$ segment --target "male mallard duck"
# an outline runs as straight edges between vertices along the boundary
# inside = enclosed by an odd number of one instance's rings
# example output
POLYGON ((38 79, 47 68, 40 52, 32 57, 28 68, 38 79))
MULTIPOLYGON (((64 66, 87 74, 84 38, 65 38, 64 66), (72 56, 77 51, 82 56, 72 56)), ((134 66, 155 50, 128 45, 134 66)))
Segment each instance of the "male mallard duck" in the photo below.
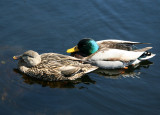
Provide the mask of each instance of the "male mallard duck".
POLYGON ((25 52, 22 55, 18 56, 14 56, 13 59, 19 59, 18 66, 19 70, 23 73, 32 77, 48 81, 68 80, 74 80, 81 77, 83 75, 90 72, 98 68, 89 64, 83 64, 79 59, 69 56, 59 54, 55 53, 46 53, 39 55, 37 52, 30 50, 25 52))
POLYGON ((146 43, 142 43, 129 41, 117 40, 107 40, 97 41, 97 42, 92 39, 88 38, 86 38, 84 39, 80 40, 78 44, 74 47, 70 49, 67 50, 67 53, 72 53, 71 55, 76 57, 78 58, 82 58, 84 62, 85 61, 92 64, 104 69, 111 69, 120 68, 124 68, 129 65, 136 64, 143 60, 146 60, 156 55, 149 52, 147 51, 153 47, 148 47, 141 49, 137 49, 133 46, 139 44, 148 44, 146 43))

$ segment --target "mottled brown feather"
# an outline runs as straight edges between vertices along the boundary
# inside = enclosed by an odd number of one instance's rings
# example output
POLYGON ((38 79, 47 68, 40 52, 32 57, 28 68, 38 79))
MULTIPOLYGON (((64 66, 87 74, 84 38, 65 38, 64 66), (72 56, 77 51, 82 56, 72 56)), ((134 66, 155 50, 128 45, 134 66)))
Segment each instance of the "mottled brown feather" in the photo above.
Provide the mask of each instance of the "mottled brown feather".
MULTIPOLYGON (((82 60, 69 56, 67 56, 55 53, 43 53, 45 54, 41 54, 41 63, 33 67, 28 67, 28 69, 25 71, 21 71, 28 75, 35 78, 47 81, 51 81, 66 80, 74 80, 78 78, 79 78, 85 74, 90 72, 98 68, 98 67, 90 65, 91 64, 85 64, 80 61, 82 60)), ((19 64, 19 68, 23 66, 27 67, 25 64, 24 62, 20 61, 19 64)))

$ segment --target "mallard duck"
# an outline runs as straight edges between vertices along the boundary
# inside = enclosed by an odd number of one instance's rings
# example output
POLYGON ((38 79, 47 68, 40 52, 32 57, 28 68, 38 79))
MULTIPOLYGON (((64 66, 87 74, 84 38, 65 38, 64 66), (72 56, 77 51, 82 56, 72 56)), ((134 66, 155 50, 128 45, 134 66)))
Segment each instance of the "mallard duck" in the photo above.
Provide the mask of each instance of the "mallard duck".
POLYGON ((149 43, 144 43, 128 41, 118 40, 105 40, 97 41, 97 42, 90 38, 86 38, 81 40, 80 40, 78 44, 74 47, 70 49, 67 50, 67 53, 71 53, 71 55, 76 57, 78 58, 82 58, 84 62, 85 61, 89 63, 99 67, 100 68, 106 69, 125 68, 129 65, 134 65, 138 63, 143 60, 146 60, 155 56, 156 55, 149 52, 147 51, 153 47, 148 47, 141 49, 135 49, 137 48, 133 45, 142 44, 147 44, 149 43))
POLYGON ((13 59, 19 59, 18 65, 18 69, 23 73, 32 77, 43 80, 48 81, 68 80, 74 80, 78 78, 79 78, 85 74, 95 70, 97 67, 89 64, 85 64, 80 61, 81 60, 73 57, 55 53, 46 53, 39 55, 37 52, 30 50, 25 52, 22 55, 18 56, 14 56, 13 59))

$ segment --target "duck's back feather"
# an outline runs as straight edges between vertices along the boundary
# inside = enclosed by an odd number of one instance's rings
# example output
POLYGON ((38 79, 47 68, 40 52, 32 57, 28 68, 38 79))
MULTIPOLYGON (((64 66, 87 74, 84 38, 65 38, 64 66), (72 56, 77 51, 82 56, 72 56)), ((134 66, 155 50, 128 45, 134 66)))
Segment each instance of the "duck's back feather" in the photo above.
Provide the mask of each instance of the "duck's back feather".
POLYGON ((115 40, 109 39, 111 40, 105 40, 97 41, 97 43, 100 47, 101 48, 110 48, 119 49, 131 51, 136 49, 135 45, 142 44, 150 44, 148 43, 135 42, 129 41, 119 40, 115 40))
POLYGON ((81 77, 83 75, 92 71, 93 71, 99 67, 96 67, 89 64, 85 64, 81 63, 80 59, 75 58, 70 56, 60 55, 62 54, 50 53, 43 53, 45 54, 41 54, 41 63, 35 66, 30 68, 26 71, 24 73, 32 77, 48 81, 66 80, 74 80, 81 77))

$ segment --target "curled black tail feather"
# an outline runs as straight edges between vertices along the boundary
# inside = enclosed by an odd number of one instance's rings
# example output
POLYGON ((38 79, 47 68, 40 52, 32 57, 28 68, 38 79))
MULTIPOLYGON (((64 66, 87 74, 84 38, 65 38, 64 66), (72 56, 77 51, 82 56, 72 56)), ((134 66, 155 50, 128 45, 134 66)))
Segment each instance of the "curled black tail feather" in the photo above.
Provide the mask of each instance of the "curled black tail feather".
POLYGON ((151 52, 146 51, 139 57, 143 56, 141 57, 146 56, 151 56, 151 52))
POLYGON ((150 52, 146 51, 137 59, 141 59, 144 58, 148 56, 151 56, 153 54, 150 52))

